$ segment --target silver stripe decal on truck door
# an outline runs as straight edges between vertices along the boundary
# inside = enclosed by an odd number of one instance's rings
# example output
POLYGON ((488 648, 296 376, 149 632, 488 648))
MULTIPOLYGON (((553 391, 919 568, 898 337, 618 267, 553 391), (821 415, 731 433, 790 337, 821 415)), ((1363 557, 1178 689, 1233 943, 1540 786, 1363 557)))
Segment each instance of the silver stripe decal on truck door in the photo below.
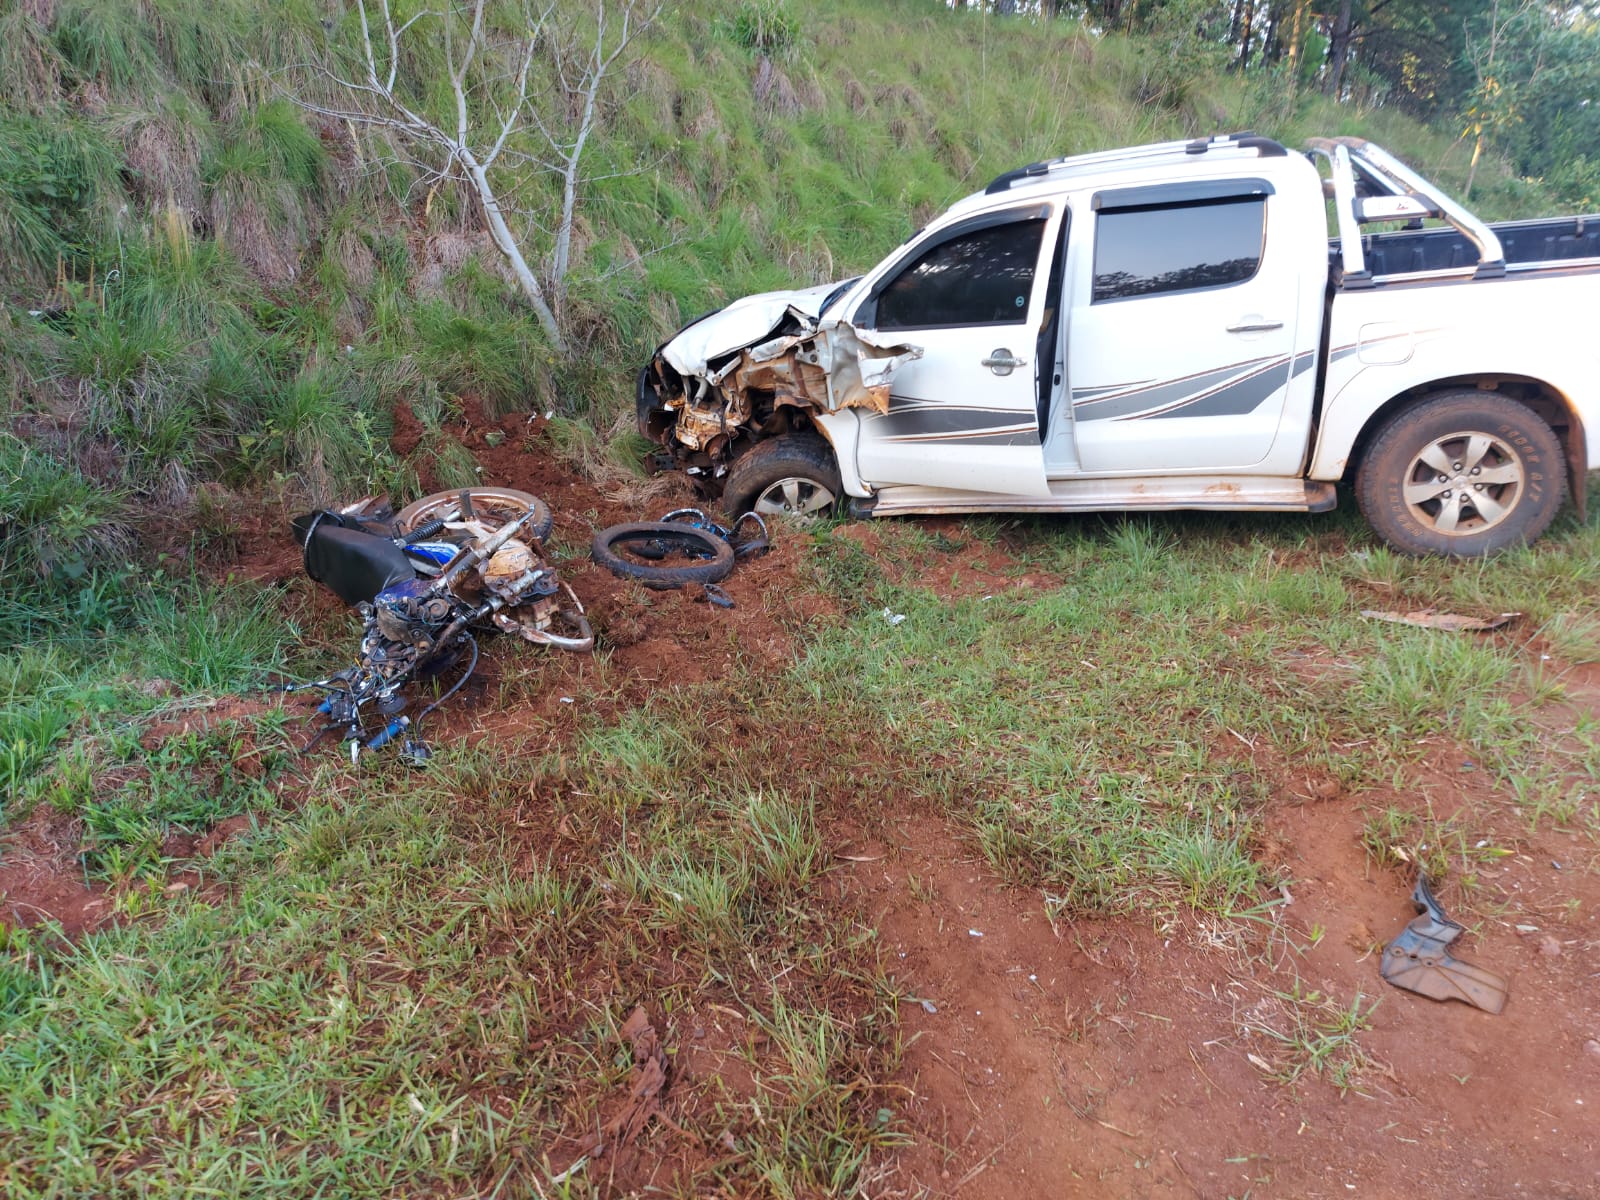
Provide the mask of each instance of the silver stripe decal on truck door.
POLYGON ((1122 420, 1151 415, 1209 396, 1230 384, 1251 378, 1263 371, 1283 367, 1288 361, 1287 355, 1267 359, 1256 359, 1228 365, 1192 375, 1137 388, 1131 391, 1075 403, 1073 412, 1074 420, 1085 421, 1111 419, 1122 420))

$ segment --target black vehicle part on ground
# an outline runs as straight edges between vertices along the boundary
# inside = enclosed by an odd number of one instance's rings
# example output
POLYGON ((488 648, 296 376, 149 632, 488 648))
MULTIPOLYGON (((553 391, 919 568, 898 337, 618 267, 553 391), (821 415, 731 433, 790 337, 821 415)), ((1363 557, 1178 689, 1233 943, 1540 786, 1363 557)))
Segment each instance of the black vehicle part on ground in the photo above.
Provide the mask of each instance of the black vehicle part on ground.
MULTIPOLYGON (((713 534, 732 545, 737 559, 761 556, 770 550, 770 536, 765 521, 755 512, 747 512, 734 521, 731 527, 725 527, 712 520, 704 511, 697 508, 681 508, 672 510, 657 519, 661 523, 683 524, 713 534), (748 526, 754 529, 750 532, 740 532, 748 526)), ((640 542, 633 546, 632 553, 638 557, 651 560, 659 560, 674 552, 673 548, 661 543, 640 542)))
POLYGON ((752 511, 747 511, 734 521, 728 532, 727 539, 734 548, 736 557, 740 559, 764 556, 771 548, 769 531, 765 521, 760 515, 752 511), (740 533, 746 525, 752 525, 756 528, 754 533, 740 533))
POLYGON ((832 449, 822 437, 809 433, 783 435, 760 442, 734 461, 727 474, 722 499, 723 510, 729 513, 785 514, 802 517, 821 515, 833 507, 843 492, 840 472, 832 449))
POLYGON ((1385 947, 1380 966, 1381 977, 1392 985, 1437 1000, 1460 1000, 1496 1014, 1502 1011, 1508 995, 1506 979, 1486 970, 1451 957, 1447 948, 1463 931, 1463 927, 1448 917, 1434 896, 1424 875, 1419 875, 1411 899, 1420 914, 1385 947))
POLYGON ((395 524, 402 535, 414 535, 422 526, 437 521, 448 522, 477 518, 494 529, 532 509, 536 515, 522 530, 542 542, 547 540, 553 528, 553 514, 547 505, 535 495, 514 489, 494 487, 473 487, 430 494, 403 508, 395 517, 395 524))
POLYGON ((715 583, 729 575, 736 560, 732 545, 713 533, 684 524, 668 522, 636 522, 612 526, 597 532, 592 544, 592 559, 618 577, 638 580, 646 586, 666 590, 688 585, 715 583))
POLYGON ((303 566, 310 579, 328 587, 350 606, 369 601, 387 588, 416 576, 416 570, 402 549, 390 538, 343 524, 337 513, 323 512, 298 518, 292 523, 298 535, 303 532, 303 566))

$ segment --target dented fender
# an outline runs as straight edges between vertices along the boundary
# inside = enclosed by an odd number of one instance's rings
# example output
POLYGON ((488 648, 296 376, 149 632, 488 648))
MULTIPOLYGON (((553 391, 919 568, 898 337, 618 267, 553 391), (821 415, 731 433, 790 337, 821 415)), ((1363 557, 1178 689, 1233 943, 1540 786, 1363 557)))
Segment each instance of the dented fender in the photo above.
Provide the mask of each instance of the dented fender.
POLYGON ((745 350, 729 374, 736 388, 773 390, 776 403, 813 407, 828 413, 859 406, 881 414, 887 412, 892 378, 901 365, 923 356, 922 348, 897 341, 875 331, 859 329, 843 320, 826 322, 805 333, 776 337, 745 350))
POLYGON ((685 328, 659 349, 641 381, 641 429, 664 443, 717 454, 727 446, 729 436, 753 421, 763 421, 780 408, 791 407, 822 415, 857 407, 887 413, 893 377, 903 364, 923 356, 923 348, 839 319, 819 319, 818 311, 831 285, 804 291, 748 297, 685 328), (643 401, 653 388, 657 409, 675 413, 669 428, 650 429, 643 401))

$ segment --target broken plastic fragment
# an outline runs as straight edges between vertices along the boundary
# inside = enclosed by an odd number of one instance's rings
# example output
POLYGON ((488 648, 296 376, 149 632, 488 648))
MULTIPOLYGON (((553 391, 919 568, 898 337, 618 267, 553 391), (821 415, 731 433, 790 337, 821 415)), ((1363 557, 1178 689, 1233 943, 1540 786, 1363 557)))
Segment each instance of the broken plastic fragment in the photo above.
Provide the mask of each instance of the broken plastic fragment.
POLYGON ((907 619, 905 614, 893 612, 891 608, 885 607, 882 613, 885 620, 892 626, 896 626, 907 619))
POLYGON ((1361 616, 1371 619, 1451 632, 1477 632, 1497 630, 1522 614, 1517 612, 1505 612, 1489 618, 1476 618, 1425 609, 1406 613, 1375 610, 1362 610, 1361 616))
POLYGON ((1504 978, 1450 956, 1447 948, 1463 931, 1463 927, 1450 919, 1439 905, 1423 875, 1419 875, 1411 898, 1419 913, 1385 949, 1379 970, 1383 979, 1397 987, 1438 1000, 1460 1000, 1497 1014, 1503 1009, 1509 990, 1504 978))

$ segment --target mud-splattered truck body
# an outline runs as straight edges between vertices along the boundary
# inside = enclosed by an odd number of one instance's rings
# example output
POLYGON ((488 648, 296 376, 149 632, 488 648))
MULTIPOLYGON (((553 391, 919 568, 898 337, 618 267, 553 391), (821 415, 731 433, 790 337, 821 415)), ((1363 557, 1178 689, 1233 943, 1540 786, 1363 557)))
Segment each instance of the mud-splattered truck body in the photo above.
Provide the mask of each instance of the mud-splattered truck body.
POLYGON ((1386 541, 1407 552, 1479 555, 1540 535, 1568 487, 1582 512, 1585 474, 1600 463, 1600 216, 1486 225, 1380 148, 1358 139, 1314 139, 1303 154, 1249 133, 1040 162, 1002 176, 925 227, 867 274, 840 284, 748 297, 691 324, 656 351, 637 382, 639 428, 731 510, 814 512, 847 495, 857 514, 1196 508, 1321 511, 1335 504, 1335 483, 1350 480, 1366 518, 1386 541))

